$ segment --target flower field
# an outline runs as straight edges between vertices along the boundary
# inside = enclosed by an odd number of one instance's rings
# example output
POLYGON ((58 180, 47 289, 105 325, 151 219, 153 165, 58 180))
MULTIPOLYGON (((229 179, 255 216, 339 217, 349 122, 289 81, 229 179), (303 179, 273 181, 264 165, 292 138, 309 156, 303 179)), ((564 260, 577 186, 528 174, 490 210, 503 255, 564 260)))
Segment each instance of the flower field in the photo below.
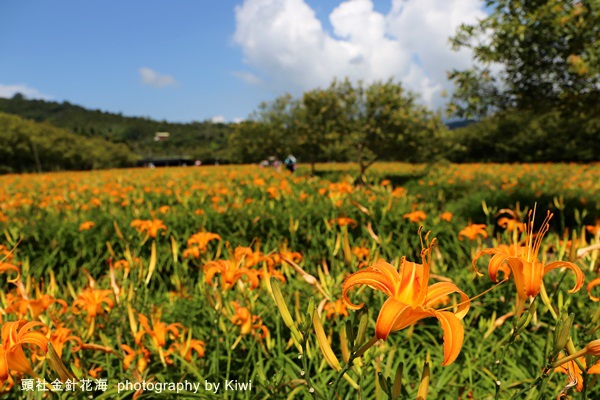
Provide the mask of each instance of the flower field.
POLYGON ((600 398, 600 287, 600 168, 599 164, 451 164, 417 165, 383 162, 372 167, 366 186, 354 184, 355 167, 348 164, 317 164, 317 177, 308 177, 309 166, 301 166, 295 174, 254 166, 212 166, 196 168, 141 169, 0 176, 0 321, 2 340, 0 351, 0 390, 3 398, 203 398, 225 399, 497 399, 600 398))

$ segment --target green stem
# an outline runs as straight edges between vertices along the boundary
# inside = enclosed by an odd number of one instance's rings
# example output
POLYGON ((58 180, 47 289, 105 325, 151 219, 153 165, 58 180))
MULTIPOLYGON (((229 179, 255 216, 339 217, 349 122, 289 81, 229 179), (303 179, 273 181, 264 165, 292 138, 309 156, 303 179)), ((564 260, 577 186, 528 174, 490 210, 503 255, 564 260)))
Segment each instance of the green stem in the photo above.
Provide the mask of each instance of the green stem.
POLYGON ((335 382, 330 391, 329 399, 333 400, 335 395, 337 392, 337 388, 342 378, 349 370, 352 366, 355 359, 359 358, 380 339, 374 336, 357 350, 352 352, 348 360, 343 367, 339 372, 335 382))
POLYGON ((514 326, 513 331, 508 341, 504 346, 502 350, 502 353, 500 357, 496 362, 496 372, 495 391, 495 395, 494 399, 499 400, 500 396, 501 384, 502 383, 501 378, 501 367, 502 365, 509 347, 514 343, 519 334, 516 326, 514 326))
POLYGON ((549 372, 551 371, 551 367, 550 366, 546 366, 540 375, 530 384, 524 388, 520 391, 513 395, 510 399, 511 400, 517 399, 526 393, 545 379, 549 376, 549 372))

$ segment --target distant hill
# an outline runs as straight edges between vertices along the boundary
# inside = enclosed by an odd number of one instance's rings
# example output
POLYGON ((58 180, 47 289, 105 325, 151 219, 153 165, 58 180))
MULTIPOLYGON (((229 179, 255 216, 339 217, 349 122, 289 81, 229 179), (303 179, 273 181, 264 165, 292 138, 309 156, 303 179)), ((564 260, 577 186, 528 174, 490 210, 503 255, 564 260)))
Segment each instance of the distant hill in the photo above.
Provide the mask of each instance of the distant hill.
POLYGON ((127 167, 133 165, 138 157, 123 143, 114 143, 100 137, 86 137, 72 133, 65 129, 56 127, 48 123, 26 120, 18 116, 0 112, 0 169, 0 173, 41 172, 64 170, 81 170, 101 168, 127 167))
POLYGON ((227 159, 227 141, 232 129, 231 124, 216 124, 208 121, 187 123, 172 123, 165 121, 158 121, 147 118, 124 116, 120 114, 88 109, 65 101, 61 103, 51 101, 27 99, 23 95, 18 94, 9 99, 0 98, 0 112, 16 115, 26 119, 38 122, 45 122, 67 130, 77 135, 92 138, 101 138, 114 143, 122 143, 126 145, 137 155, 141 158, 148 157, 184 155, 205 161, 210 161, 216 158, 227 159), (170 132, 168 140, 155 141, 154 137, 157 132, 170 132))
POLYGON ((478 122, 474 120, 460 120, 458 121, 446 122, 445 125, 449 128, 447 129, 452 130, 460 128, 465 127, 472 124, 478 122))

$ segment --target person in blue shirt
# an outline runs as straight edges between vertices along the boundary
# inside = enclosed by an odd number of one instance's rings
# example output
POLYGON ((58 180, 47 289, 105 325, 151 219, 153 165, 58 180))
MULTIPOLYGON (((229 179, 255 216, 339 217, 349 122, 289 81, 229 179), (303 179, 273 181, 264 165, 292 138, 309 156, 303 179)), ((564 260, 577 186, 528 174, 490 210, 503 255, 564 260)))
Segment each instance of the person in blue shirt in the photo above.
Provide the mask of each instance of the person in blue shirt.
POLYGON ((297 161, 295 157, 291 154, 289 154, 285 160, 284 162, 286 167, 290 172, 294 173, 294 172, 296 169, 296 165, 297 161))

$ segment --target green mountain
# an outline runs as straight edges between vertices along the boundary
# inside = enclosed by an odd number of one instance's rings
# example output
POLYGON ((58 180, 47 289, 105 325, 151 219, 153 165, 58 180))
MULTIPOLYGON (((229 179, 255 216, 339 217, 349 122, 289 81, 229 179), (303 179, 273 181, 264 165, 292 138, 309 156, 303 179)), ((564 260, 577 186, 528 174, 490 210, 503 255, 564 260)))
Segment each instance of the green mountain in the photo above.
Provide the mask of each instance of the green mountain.
POLYGON ((123 143, 139 158, 185 156, 209 162, 215 159, 228 161, 226 141, 232 130, 231 124, 216 124, 208 121, 187 123, 173 123, 138 117, 129 117, 119 114, 87 109, 70 103, 28 99, 18 94, 9 99, 0 98, 0 112, 17 115, 25 119, 37 122, 44 122, 66 130, 76 135, 88 138, 100 138, 113 143, 123 143), (168 139, 155 141, 156 132, 166 132, 170 134, 168 139))

